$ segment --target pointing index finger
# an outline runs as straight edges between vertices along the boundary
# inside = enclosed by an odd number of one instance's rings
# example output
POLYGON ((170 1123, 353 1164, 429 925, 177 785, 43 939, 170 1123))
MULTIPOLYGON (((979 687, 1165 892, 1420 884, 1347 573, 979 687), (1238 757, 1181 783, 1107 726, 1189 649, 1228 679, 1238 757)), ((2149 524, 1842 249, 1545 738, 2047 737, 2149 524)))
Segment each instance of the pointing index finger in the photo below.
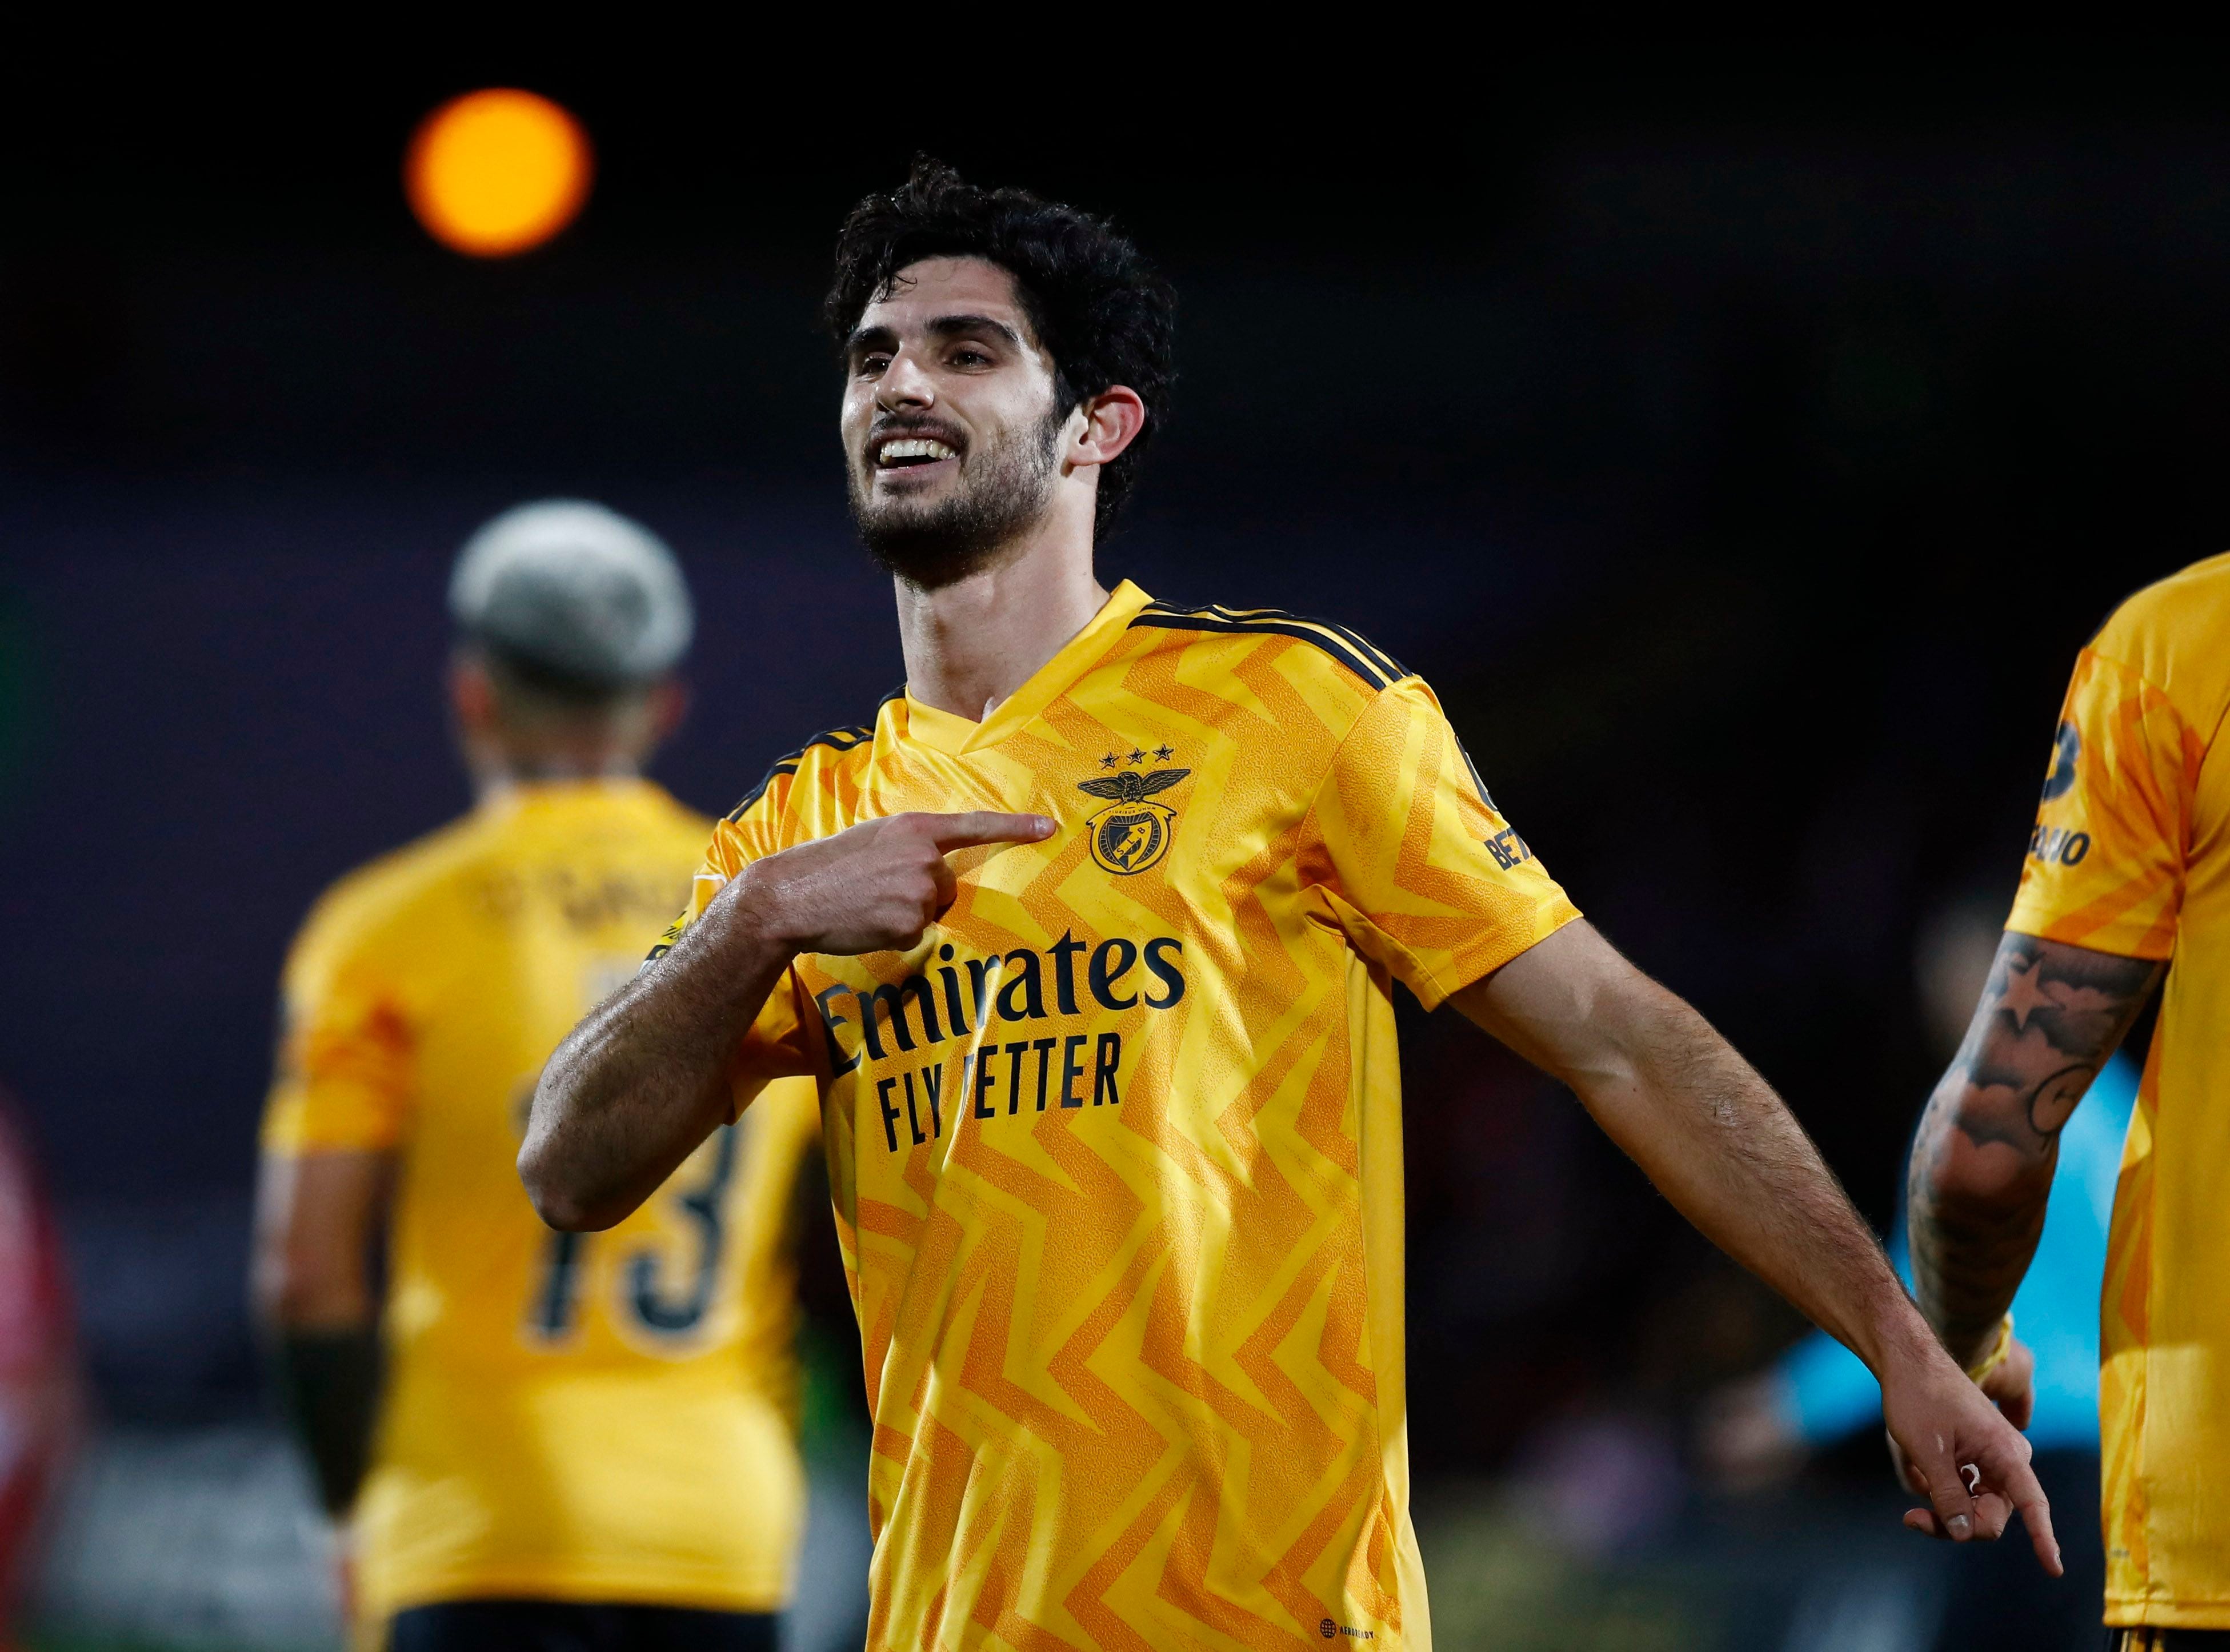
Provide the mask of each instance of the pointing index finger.
POLYGON ((2047 1498, 2029 1462, 2011 1457, 1999 1464, 1989 1464, 2001 1488, 2020 1514, 2039 1560, 2049 1576, 2060 1577, 2064 1571, 2059 1546, 2053 1529, 2047 1498))
POLYGON ((932 840, 941 854, 968 847, 1002 843, 1041 841, 1053 834, 1054 822, 1038 814, 976 811, 933 817, 932 840))

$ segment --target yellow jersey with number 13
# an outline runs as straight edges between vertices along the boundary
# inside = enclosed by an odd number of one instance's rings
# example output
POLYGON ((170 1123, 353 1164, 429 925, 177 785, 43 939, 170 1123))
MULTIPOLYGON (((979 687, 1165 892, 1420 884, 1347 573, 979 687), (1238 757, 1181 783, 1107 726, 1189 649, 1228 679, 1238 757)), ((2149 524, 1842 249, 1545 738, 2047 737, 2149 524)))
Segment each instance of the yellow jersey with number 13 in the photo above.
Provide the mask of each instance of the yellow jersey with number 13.
POLYGON ((1408 1514, 1404 1367, 1402 1127, 1391 982, 1435 1006, 1576 915, 1487 797, 1425 685, 1351 632, 1279 613, 1157 605, 1126 582, 1085 630, 980 724, 894 695, 869 725, 831 732, 793 756, 716 832, 691 914, 753 861, 871 818, 909 811, 1035 811, 1059 822, 1049 841, 957 852, 957 899, 909 953, 797 959, 744 1042, 735 1077, 739 1108, 770 1075, 811 1072, 820 1080, 832 1187, 859 1315, 873 1425, 870 1645, 915 1649, 1429 1647, 1423 1578, 1408 1514))
POLYGON ((2081 653, 2067 695, 2009 929, 2111 954, 2170 962, 2124 1152, 2111 1223, 2102 1306, 2103 1520, 2108 1562, 2107 1623, 2230 1630, 2230 1217, 2222 1193, 2230 1173, 2230 753, 2220 736, 2230 706, 2230 555, 2200 562, 2129 599, 2081 653))
POLYGON ((626 979, 686 887, 707 824, 647 782, 627 781, 528 787, 344 880, 317 905, 287 966, 282 1064, 265 1120, 264 1150, 281 1156, 345 1148, 393 1154, 397 1166, 383 1330, 389 1359, 374 1459, 356 1512, 361 1617, 369 1636, 396 1610, 445 1600, 494 1597, 652 1604, 765 1613, 785 1604, 802 1518, 802 1475, 790 1424, 792 1188, 818 1126, 813 1087, 794 1083, 704 1145, 638 1212, 608 1233, 560 1236, 537 1218, 514 1170, 526 1106, 545 1056, 594 1003, 626 979))

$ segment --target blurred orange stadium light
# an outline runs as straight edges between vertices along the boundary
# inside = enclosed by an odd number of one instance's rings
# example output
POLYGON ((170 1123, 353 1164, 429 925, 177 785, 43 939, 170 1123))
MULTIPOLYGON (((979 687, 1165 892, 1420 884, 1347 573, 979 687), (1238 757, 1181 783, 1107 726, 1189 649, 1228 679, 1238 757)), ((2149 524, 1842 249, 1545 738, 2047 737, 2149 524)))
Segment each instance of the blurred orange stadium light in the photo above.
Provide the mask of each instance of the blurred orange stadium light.
POLYGON ((407 197, 418 220, 436 240, 465 254, 489 259, 516 254, 545 242, 577 217, 589 194, 594 171, 591 147, 579 123, 563 106, 529 91, 497 87, 470 93, 438 107, 419 125, 409 145, 403 171, 407 197))

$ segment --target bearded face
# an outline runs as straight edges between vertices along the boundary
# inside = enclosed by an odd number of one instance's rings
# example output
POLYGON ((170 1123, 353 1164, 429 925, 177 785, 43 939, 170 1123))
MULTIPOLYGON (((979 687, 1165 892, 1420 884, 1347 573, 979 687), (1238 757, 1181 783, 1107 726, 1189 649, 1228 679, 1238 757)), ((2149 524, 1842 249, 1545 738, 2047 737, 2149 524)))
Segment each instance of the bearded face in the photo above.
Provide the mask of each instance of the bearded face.
POLYGON ((1065 405, 1052 357, 1039 343, 1009 271, 978 258, 930 258, 907 267, 863 312, 847 346, 847 382, 841 421, 853 516, 867 548, 885 568, 918 588, 938 589, 988 568, 1047 516, 1060 479, 1064 434, 1073 409, 1065 405))
POLYGON ((1050 505, 1059 470, 1060 440, 1065 419, 1050 408, 1036 419, 972 435, 956 421, 929 412, 889 414, 878 418, 851 469, 849 495, 853 518, 864 544, 879 565, 918 588, 936 589, 964 579, 996 562, 1002 551, 1041 520, 1050 505))

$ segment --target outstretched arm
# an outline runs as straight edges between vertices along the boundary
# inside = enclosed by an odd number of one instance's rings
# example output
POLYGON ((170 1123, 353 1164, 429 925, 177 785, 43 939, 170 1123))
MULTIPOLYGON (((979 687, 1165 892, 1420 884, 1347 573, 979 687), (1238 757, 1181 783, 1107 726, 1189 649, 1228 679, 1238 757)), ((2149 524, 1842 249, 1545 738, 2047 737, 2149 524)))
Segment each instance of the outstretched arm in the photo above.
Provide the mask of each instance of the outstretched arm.
POLYGON ((550 1057, 538 1083, 518 1167, 538 1211, 553 1227, 575 1231, 609 1227, 637 1207, 728 1114, 727 1076, 755 1018, 793 958, 802 953, 853 955, 911 948, 955 896, 955 877, 944 856, 962 848, 1044 839, 1054 826, 1040 815, 976 813, 891 815, 761 859, 729 883, 661 961, 589 1015, 550 1057))
POLYGON ((1963 1045, 1930 1097, 1914 1142, 1908 1173, 1908 1226, 1918 1306, 1952 1356, 1970 1368, 1988 1353, 2033 1255, 2042 1228, 2062 1128, 2098 1072, 2124 1038, 2165 969, 2165 966, 2008 931, 2003 937, 1963 1045))
POLYGON ((1584 922, 1574 922, 1454 998, 1472 1019, 1570 1087, 1599 1124, 1706 1236, 1860 1355, 1882 1384, 1885 1422, 1924 1477, 1936 1517, 1954 1537, 1999 1536, 2013 1508, 2020 1508, 2040 1561, 2056 1575, 2060 1567, 2045 1498, 2028 1465, 2029 1447, 1954 1365, 1904 1292, 1879 1246, 1810 1141, 1772 1090, 1689 1005, 1634 968, 1584 922), (1970 1495, 1958 1469, 1980 1467, 1979 1495, 1970 1495))

